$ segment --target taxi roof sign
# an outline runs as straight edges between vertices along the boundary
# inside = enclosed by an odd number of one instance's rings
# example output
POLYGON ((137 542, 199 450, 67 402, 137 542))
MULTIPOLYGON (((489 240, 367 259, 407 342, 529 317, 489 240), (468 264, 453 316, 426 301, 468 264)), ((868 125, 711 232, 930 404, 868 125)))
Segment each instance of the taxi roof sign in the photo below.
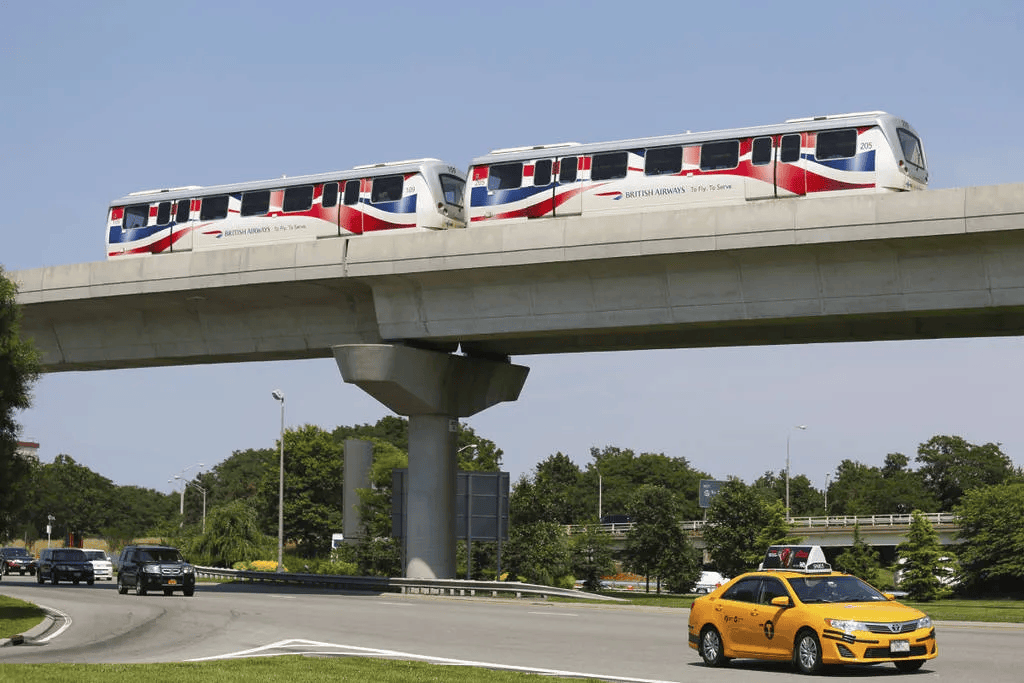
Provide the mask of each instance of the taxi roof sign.
POLYGON ((764 559, 759 568, 765 570, 776 570, 797 571, 811 573, 828 573, 832 571, 831 567, 827 562, 820 546, 791 545, 774 545, 769 547, 764 559))

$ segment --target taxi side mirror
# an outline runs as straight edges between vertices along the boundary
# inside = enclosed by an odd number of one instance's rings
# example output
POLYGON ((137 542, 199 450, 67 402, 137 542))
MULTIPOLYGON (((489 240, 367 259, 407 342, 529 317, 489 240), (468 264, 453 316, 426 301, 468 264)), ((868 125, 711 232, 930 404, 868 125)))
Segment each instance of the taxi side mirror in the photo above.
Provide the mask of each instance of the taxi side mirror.
POLYGON ((787 608, 793 606, 792 599, 787 596, 778 596, 771 599, 770 604, 773 606, 787 608))
POLYGON ((890 593, 883 593, 883 596, 887 599, 885 600, 891 601, 895 600, 896 596, 894 594, 890 593))

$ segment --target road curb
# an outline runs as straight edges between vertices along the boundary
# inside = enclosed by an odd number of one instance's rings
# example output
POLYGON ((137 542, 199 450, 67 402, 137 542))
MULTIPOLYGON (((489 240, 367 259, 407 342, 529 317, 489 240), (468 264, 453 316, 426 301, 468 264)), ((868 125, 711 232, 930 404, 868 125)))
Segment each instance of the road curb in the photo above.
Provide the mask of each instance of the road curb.
POLYGON ((26 642, 34 640, 46 633, 60 620, 64 618, 62 615, 49 608, 39 606, 45 613, 41 622, 24 633, 15 635, 9 638, 0 638, 0 647, 20 645, 26 642))

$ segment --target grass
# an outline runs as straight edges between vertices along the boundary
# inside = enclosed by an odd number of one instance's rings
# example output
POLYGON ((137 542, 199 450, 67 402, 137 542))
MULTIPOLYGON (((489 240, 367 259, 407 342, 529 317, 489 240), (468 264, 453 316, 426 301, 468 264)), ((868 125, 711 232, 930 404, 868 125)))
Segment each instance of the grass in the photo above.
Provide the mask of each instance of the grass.
POLYGON ((518 672, 495 671, 463 666, 446 666, 417 662, 354 658, 317 658, 289 655, 280 657, 194 663, 135 664, 6 664, 0 667, 0 683, 62 683, 73 680, 77 683, 112 683, 146 681, 172 681, 178 683, 256 683, 286 681, 290 683, 338 683, 374 681, 378 683, 421 683, 435 681, 450 683, 521 683, 529 681, 568 680, 518 672))
POLYGON ((45 616, 45 612, 33 604, 5 596, 0 595, 0 638, 8 638, 26 632, 41 622, 45 616))

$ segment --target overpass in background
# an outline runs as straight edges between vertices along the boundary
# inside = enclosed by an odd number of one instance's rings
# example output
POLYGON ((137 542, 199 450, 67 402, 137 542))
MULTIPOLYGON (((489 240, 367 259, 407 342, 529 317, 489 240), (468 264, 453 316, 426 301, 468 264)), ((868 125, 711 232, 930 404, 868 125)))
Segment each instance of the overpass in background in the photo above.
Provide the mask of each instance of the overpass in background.
POLYGON ((1024 335, 1024 183, 910 193, 776 200, 682 211, 538 219, 511 225, 429 233, 388 234, 40 268, 9 273, 19 286, 23 333, 34 340, 47 372, 306 358, 335 358, 345 382, 356 384, 410 422, 410 481, 407 576, 451 578, 455 572, 454 509, 456 420, 518 397, 529 369, 509 362, 512 356, 589 351, 1024 335))
MULTIPOLYGON (((799 538, 800 544, 821 546, 825 548, 848 547, 853 545, 854 528, 859 528, 860 535, 864 542, 873 547, 894 547, 907 540, 912 518, 910 514, 892 514, 888 515, 853 516, 795 517, 790 519, 790 535, 799 538)), ((952 545, 957 543, 960 529, 955 515, 951 513, 926 513, 924 517, 937 533, 941 545, 952 545)), ((697 549, 704 549, 703 530, 707 524, 706 520, 681 521, 680 526, 697 549)), ((633 523, 600 524, 602 531, 623 542, 633 527, 633 523)), ((566 528, 570 534, 582 531, 583 525, 572 525, 566 528)))

